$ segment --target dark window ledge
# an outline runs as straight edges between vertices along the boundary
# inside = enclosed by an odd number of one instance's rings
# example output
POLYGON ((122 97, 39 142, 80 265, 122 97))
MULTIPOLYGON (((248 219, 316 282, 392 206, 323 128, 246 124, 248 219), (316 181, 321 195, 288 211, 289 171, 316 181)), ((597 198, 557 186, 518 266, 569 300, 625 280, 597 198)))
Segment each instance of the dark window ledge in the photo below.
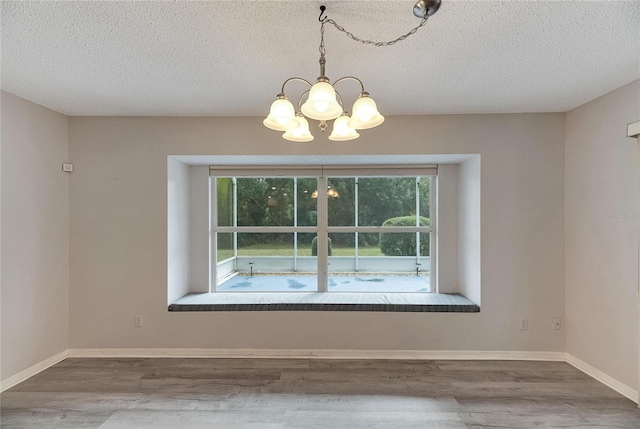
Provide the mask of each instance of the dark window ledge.
POLYGON ((218 292, 210 293, 188 294, 169 306, 169 311, 177 312, 192 311, 347 311, 391 312, 478 313, 480 307, 460 294, 410 293, 285 293, 218 292))

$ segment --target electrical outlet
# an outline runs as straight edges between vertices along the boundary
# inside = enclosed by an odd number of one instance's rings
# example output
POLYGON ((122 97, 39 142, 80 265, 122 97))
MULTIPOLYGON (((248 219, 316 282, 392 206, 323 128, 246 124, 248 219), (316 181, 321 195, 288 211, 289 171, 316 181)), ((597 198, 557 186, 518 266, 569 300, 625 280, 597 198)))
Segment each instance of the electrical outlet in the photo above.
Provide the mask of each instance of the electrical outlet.
POLYGON ((561 330, 561 318, 557 317, 553 317, 555 318, 552 318, 552 329, 555 330, 561 330))
POLYGON ((522 330, 528 330, 528 319, 526 318, 521 318, 520 321, 519 329, 522 330))
POLYGON ((134 326, 137 327, 142 327, 143 325, 143 316, 141 315, 136 315, 135 318, 134 326))

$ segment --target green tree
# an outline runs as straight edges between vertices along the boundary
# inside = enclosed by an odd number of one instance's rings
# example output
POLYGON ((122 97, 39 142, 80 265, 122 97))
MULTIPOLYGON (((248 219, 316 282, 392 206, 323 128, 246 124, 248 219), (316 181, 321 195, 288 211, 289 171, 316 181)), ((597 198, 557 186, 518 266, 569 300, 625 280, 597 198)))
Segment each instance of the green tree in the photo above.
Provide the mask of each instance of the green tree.
MULTIPOLYGON (((416 256, 416 233, 380 233, 380 247, 382 252, 388 256, 416 256)), ((386 227, 411 226, 416 226, 416 215, 412 216, 406 216, 387 219, 382 225, 386 227)), ((425 256, 429 255, 430 241, 429 234, 421 234, 420 245, 420 255, 425 256)), ((429 219, 424 217, 420 217, 420 225, 425 226, 429 226, 429 219)))
MULTIPOLYGON (((417 189, 420 200, 420 213, 416 213, 416 177, 359 177, 357 186, 355 178, 328 178, 328 187, 338 195, 329 197, 328 206, 329 226, 355 226, 355 205, 356 185, 358 189, 358 226, 381 226, 385 220, 395 217, 417 215, 429 218, 429 178, 420 178, 417 189)), ((293 225, 294 197, 293 178, 237 178, 237 206, 238 226, 274 226, 293 225)), ((297 226, 317 226, 317 198, 311 197, 317 189, 317 180, 313 178, 298 178, 297 183, 297 226)), ((253 243, 265 243, 275 240, 290 242, 291 238, 281 234, 240 234, 239 241, 247 246, 253 243)), ((378 245, 379 234, 359 234, 359 244, 365 246, 378 245)), ((336 239, 334 244, 349 246, 354 244, 354 234, 340 234, 336 239)), ((313 235, 309 234, 298 234, 299 242, 309 243, 313 235)), ((218 192, 227 200, 231 188, 226 184, 225 189, 218 192)), ((319 189, 317 195, 322 198, 323 194, 319 189)))
MULTIPOLYGON (((283 178, 237 178, 237 217, 239 226, 293 226, 293 179, 283 178)), ((292 243, 290 234, 283 234, 257 233, 255 234, 239 234, 238 240, 240 245, 248 245, 259 243, 279 242, 288 244, 292 243)))

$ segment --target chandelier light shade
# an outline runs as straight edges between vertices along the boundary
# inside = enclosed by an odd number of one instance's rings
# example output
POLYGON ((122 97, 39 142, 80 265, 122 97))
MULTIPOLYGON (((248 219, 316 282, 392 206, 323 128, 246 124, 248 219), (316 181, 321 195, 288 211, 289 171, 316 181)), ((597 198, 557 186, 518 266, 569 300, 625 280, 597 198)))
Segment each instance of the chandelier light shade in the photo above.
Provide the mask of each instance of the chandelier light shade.
MULTIPOLYGON (((363 130, 373 128, 383 123, 385 119, 378 110, 376 103, 365 90, 361 80, 353 76, 344 76, 333 83, 325 76, 326 52, 324 45, 324 23, 332 25, 355 41, 378 47, 392 45, 409 37, 426 24, 428 18, 437 12, 441 4, 441 0, 420 0, 415 5, 413 11, 415 16, 421 18, 421 23, 409 32, 391 41, 385 42, 377 42, 359 39, 339 25, 332 19, 323 16, 326 9, 325 5, 320 7, 321 13, 318 19, 321 25, 320 56, 320 74, 314 85, 302 78, 296 77, 289 78, 283 83, 281 91, 272 104, 268 116, 263 122, 266 127, 278 131, 284 131, 283 138, 295 142, 308 142, 314 139, 310 131, 307 118, 320 121, 319 127, 323 133, 326 129, 327 121, 335 120, 329 139, 333 141, 346 141, 358 138, 360 134, 355 130, 363 130), (344 110, 342 98, 334 86, 345 81, 353 81, 360 85, 360 94, 353 105, 351 118, 344 110), (309 88, 299 97, 297 111, 285 94, 285 86, 292 81, 304 82, 309 88)), ((317 190, 314 198, 317 198, 317 190)))
POLYGON ((302 114, 298 113, 295 119, 297 123, 297 126, 287 131, 283 134, 283 138, 291 141, 298 142, 308 142, 314 139, 313 135, 311 135, 308 122, 302 114))
POLYGON ((359 137, 359 135, 355 129, 349 126, 350 119, 348 115, 344 114, 336 119, 334 122, 333 129, 331 135, 329 136, 329 140, 336 141, 346 141, 355 139, 359 137))
POLYGON ((356 101, 353 106, 353 113, 351 118, 348 123, 349 127, 356 129, 367 129, 375 127, 383 123, 384 117, 378 111, 375 101, 370 97, 368 93, 363 92, 356 101))
POLYGON ((301 107, 302 113, 306 116, 312 119, 323 121, 335 119, 343 113, 343 109, 336 97, 336 92, 333 86, 327 81, 319 81, 311 87, 307 101, 301 107))
POLYGON ((262 122, 265 126, 273 130, 280 131, 285 131, 298 126, 298 122, 295 117, 295 111, 294 107, 282 93, 271 105, 270 112, 266 119, 262 122))

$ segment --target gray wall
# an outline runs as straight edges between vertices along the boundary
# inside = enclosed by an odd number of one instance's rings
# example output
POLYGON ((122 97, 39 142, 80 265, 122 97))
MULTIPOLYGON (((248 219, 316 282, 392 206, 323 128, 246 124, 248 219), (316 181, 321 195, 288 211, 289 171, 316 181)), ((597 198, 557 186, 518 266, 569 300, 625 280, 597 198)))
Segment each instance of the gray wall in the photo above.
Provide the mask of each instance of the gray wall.
POLYGON ((68 174, 62 171, 61 166, 68 158, 68 118, 63 115, 5 92, 1 92, 1 130, 2 148, 1 171, 1 232, 2 236, 1 311, 1 379, 4 380, 68 348, 69 338, 69 258, 69 211, 68 174))
POLYGON ((566 308, 566 344, 567 352, 636 390, 638 381, 638 182, 637 142, 625 136, 626 125, 640 119, 640 81, 636 81, 567 113, 566 117, 565 172, 565 272, 566 308))
POLYGON ((551 331, 551 316, 564 317, 563 227, 564 219, 564 114, 465 115, 418 117, 389 117, 382 127, 362 133, 361 139, 347 143, 332 143, 319 136, 313 144, 297 144, 283 140, 278 133, 265 130, 259 118, 110 118, 70 117, 70 155, 77 168, 70 180, 71 205, 70 260, 72 275, 70 341, 71 348, 212 348, 430 350, 502 350, 564 351, 564 331, 551 331), (478 314, 339 313, 318 312, 168 313, 167 307, 167 155, 321 155, 452 154, 480 154, 482 158, 481 185, 482 312, 478 314), (145 327, 133 328, 134 314, 144 314, 145 327), (518 319, 529 317, 529 331, 518 330, 518 319))

